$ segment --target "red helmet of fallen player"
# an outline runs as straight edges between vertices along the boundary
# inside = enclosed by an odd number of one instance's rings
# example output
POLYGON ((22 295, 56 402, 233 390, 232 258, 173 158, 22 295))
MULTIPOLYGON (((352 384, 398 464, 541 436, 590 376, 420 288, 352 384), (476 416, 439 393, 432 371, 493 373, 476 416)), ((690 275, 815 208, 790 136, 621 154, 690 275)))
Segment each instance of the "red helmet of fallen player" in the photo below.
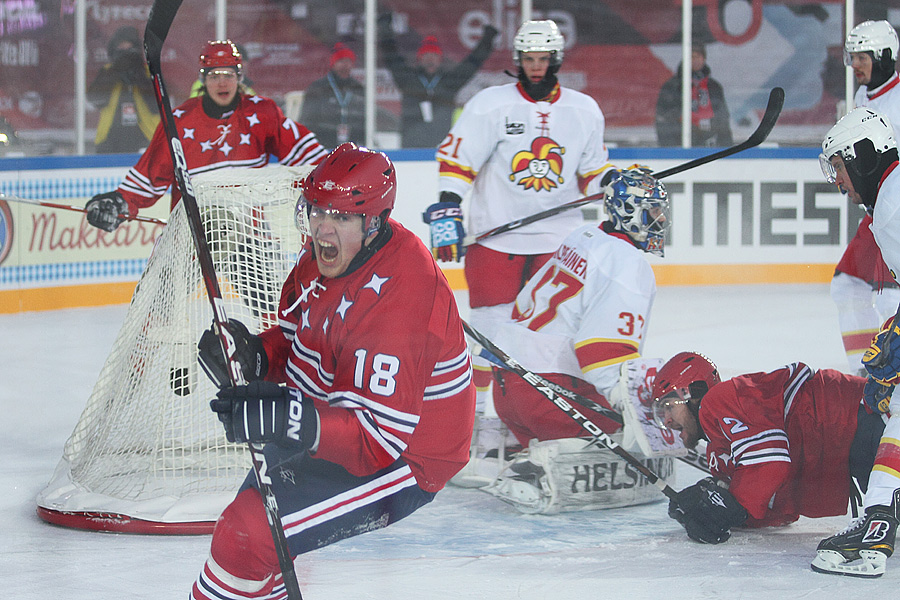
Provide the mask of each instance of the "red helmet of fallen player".
POLYGON ((695 415, 699 409, 699 402, 709 389, 722 381, 716 366, 709 358, 701 354, 693 352, 681 352, 670 359, 659 369, 654 380, 652 393, 655 421, 661 426, 662 417, 663 399, 674 393, 679 396, 681 402, 686 402, 695 415))

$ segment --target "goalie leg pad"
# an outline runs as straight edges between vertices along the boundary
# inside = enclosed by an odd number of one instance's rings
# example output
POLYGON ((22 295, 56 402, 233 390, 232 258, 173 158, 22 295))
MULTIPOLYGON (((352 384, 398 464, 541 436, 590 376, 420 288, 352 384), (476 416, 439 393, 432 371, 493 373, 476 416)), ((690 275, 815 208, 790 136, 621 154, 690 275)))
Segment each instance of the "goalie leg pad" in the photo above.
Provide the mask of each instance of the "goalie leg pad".
MULTIPOLYGON (((499 478, 483 489, 527 514, 543 514, 622 507, 659 501, 664 498, 655 486, 625 461, 608 449, 589 446, 586 440, 576 438, 542 441, 532 440, 528 448, 517 456, 499 478)), ((670 457, 651 458, 635 455, 650 468, 671 483, 674 479, 675 469, 674 459, 670 457)), ((612 438, 621 439, 619 433, 612 438)))

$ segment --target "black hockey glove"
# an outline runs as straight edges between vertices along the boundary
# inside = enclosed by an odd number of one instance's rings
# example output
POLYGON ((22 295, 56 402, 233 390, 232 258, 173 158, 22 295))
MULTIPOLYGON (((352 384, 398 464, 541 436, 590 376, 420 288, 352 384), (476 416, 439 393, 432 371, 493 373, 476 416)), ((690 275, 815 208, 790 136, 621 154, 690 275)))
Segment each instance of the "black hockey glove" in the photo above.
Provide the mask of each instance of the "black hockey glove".
POLYGON ((727 489, 719 485, 712 477, 701 480, 678 493, 675 499, 670 500, 668 515, 679 522, 685 529, 690 539, 701 543, 716 544, 729 540, 731 528, 743 524, 749 516, 747 512, 727 489))
POLYGON ((228 441, 236 443, 265 443, 274 442, 285 447, 306 451, 315 445, 318 435, 318 416, 312 399, 306 397, 298 390, 280 386, 272 382, 254 381, 245 386, 225 387, 219 391, 216 398, 210 402, 210 406, 224 426, 228 441))
MULTIPOLYGON (((247 382, 263 379, 266 375, 268 370, 268 359, 261 338, 250 333, 244 324, 236 320, 228 319, 228 327, 234 339, 237 359, 247 382)), ((199 353, 198 358, 202 368, 216 386, 220 388, 231 384, 227 362, 218 336, 211 328, 203 333, 198 344, 199 353)))
POLYGON ((120 224, 130 216, 128 204, 117 190, 116 191, 95 195, 85 206, 87 221, 95 227, 110 232, 114 231, 120 224))

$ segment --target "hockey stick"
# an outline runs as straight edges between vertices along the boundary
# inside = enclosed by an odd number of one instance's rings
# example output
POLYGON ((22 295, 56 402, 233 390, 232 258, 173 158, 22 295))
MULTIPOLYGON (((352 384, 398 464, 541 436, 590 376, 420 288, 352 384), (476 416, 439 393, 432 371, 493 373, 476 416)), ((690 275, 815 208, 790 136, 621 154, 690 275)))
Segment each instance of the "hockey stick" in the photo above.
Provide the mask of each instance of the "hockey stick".
MULTIPOLYGON (((744 142, 710 154, 652 174, 653 178, 660 179, 665 178, 760 145, 767 138, 774 126, 781 112, 784 101, 784 90, 778 86, 771 90, 765 112, 756 130, 744 142)), ((604 198, 605 194, 599 193, 587 197, 578 199, 496 227, 480 234, 471 236, 466 236, 462 242, 465 247, 479 242, 487 238, 511 231, 558 214, 604 198)))
MULTIPOLYGON (((65 205, 39 200, 22 198, 17 196, 11 196, 0 192, 0 201, 8 201, 35 205, 50 208, 68 210, 78 212, 87 213, 86 208, 72 205, 65 205)), ((127 220, 144 222, 164 226, 166 225, 166 221, 154 218, 141 216, 138 215, 127 220)), ((128 218, 123 215, 118 215, 123 218, 128 218)))
POLYGON ((471 326, 467 322, 463 321, 464 330, 469 337, 505 363, 510 370, 523 379, 536 390, 543 394, 546 398, 582 427, 591 437, 592 443, 603 445, 623 459, 638 471, 651 483, 658 487, 669 499, 676 499, 677 492, 655 473, 616 442, 596 425, 588 419, 561 395, 551 387, 544 384, 543 378, 526 369, 471 326))
MULTIPOLYGON (((554 392, 565 399, 598 413, 620 425, 624 425, 624 418, 619 412, 607 407, 547 379, 537 374, 531 373, 535 384, 548 387, 554 392)), ((473 355, 478 355, 501 368, 514 371, 512 367, 513 363, 521 368, 521 365, 507 355, 499 357, 477 340, 474 341, 478 345, 472 349, 473 355)), ((705 458, 695 450, 686 448, 688 455, 674 457, 681 461, 708 474, 710 473, 709 467, 705 458)), ((494 344, 493 349, 499 350, 494 344)))
MULTIPOLYGON (((164 129, 168 139, 177 184, 182 197, 196 251, 197 258, 213 313, 213 326, 228 362, 230 378, 233 385, 242 385, 246 383, 238 360, 233 336, 227 323, 223 297, 220 291, 195 195, 188 175, 186 161, 162 75, 161 62, 162 47, 182 0, 154 0, 144 34, 144 48, 164 129)), ((288 600, 303 600, 288 546, 271 480, 267 474, 267 466, 262 445, 250 443, 249 448, 255 473, 279 563, 288 600)))

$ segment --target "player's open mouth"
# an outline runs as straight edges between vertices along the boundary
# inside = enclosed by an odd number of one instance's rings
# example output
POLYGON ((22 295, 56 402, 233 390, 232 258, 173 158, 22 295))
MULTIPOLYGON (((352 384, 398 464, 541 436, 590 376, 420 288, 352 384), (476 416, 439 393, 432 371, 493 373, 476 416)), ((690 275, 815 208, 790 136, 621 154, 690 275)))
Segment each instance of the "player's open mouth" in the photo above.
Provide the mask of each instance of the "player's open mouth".
POLYGON ((327 242, 318 239, 316 242, 317 255, 327 262, 335 261, 338 256, 338 251, 337 247, 327 242))

